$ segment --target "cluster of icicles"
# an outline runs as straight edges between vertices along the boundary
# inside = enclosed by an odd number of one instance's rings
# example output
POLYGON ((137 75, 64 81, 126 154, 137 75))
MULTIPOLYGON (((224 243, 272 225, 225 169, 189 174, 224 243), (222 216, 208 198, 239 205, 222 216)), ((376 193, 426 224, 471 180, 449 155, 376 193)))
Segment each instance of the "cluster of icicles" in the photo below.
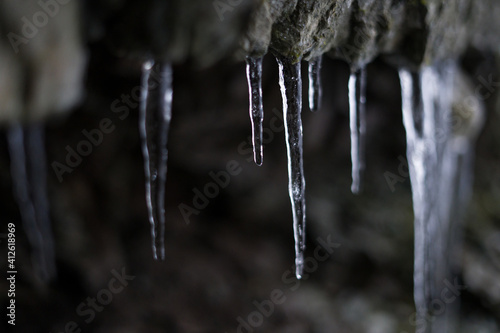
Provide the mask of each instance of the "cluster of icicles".
MULTIPOLYGON (((459 220, 469 196, 472 176, 473 142, 452 136, 449 122, 443 121, 451 111, 451 94, 455 69, 454 61, 422 68, 419 73, 400 69, 402 96, 403 120, 407 135, 407 151, 412 187, 415 218, 415 301, 420 317, 432 313, 432 300, 437 298, 444 280, 450 275, 450 249, 459 242, 460 230, 459 220), (435 132, 439 129, 443 135, 438 139, 435 132)), ((167 142, 172 110, 172 69, 169 63, 149 60, 143 64, 142 85, 142 99, 140 107, 140 134, 145 164, 146 192, 154 258, 160 260, 165 258, 164 242, 165 222, 164 206, 167 165, 167 142)), ((45 168, 46 164, 43 146, 43 129, 38 126, 26 127, 12 126, 8 132, 14 193, 21 209, 23 224, 33 248, 33 260, 41 277, 47 279, 55 275, 54 253, 46 194, 45 168)), ((301 62, 295 63, 286 58, 277 57, 279 68, 279 82, 282 94, 286 144, 288 157, 289 191, 292 208, 296 258, 296 277, 301 278, 304 262, 306 213, 302 142, 303 138, 301 118, 302 96, 301 62)), ((352 193, 358 193, 362 185, 362 172, 365 166, 364 152, 365 140, 366 70, 362 68, 352 72, 349 79, 349 89, 352 171, 352 193)), ((249 89, 249 112, 251 122, 255 164, 261 165, 263 161, 262 126, 264 116, 261 85, 262 73, 262 58, 247 57, 246 70, 249 89)), ((309 108, 314 111, 320 108, 321 95, 320 72, 322 60, 318 57, 309 62, 309 108)), ((445 327, 435 327, 436 331, 445 332, 445 327)))
MULTIPOLYGON (((305 194, 305 180, 303 168, 303 137, 301 117, 302 105, 302 89, 301 62, 292 63, 288 58, 276 57, 279 68, 279 82, 282 94, 283 108, 283 114, 288 161, 289 193, 292 209, 296 260, 296 277, 300 279, 303 272, 305 241, 306 211, 305 194)), ((351 150, 352 162, 352 193, 358 193, 361 185, 361 177, 364 166, 365 104, 366 75, 364 68, 352 73, 349 82, 350 120, 352 146, 351 150)), ((263 134, 263 109, 261 84, 262 76, 262 58, 246 57, 246 69, 249 92, 249 111, 252 127, 252 140, 254 152, 254 160, 257 165, 261 165, 263 160, 262 138, 263 134)), ((308 72, 309 87, 308 94, 310 111, 316 111, 320 108, 322 91, 320 74, 323 57, 319 56, 309 61, 308 72)))

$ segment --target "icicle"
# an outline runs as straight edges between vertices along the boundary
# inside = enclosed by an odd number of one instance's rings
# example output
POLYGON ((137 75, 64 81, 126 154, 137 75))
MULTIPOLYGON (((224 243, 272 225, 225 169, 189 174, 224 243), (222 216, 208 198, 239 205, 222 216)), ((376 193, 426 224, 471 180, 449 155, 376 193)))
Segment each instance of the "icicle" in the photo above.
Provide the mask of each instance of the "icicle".
POLYGON ((319 57, 314 58, 309 61, 308 71, 309 85, 308 96, 309 94, 309 107, 311 111, 317 111, 321 106, 322 89, 321 82, 321 74, 322 56, 317 56, 319 57))
POLYGON ((399 71, 400 77, 402 93, 402 99, 403 121, 406 131, 407 139, 407 154, 409 162, 409 168, 412 185, 414 213, 415 215, 415 233, 414 284, 414 294, 415 304, 419 318, 425 318, 428 309, 427 302, 430 301, 430 283, 429 279, 430 275, 428 264, 429 260, 429 247, 426 240, 427 236, 426 224, 430 219, 429 205, 425 205, 425 186, 429 183, 430 175, 433 166, 426 167, 426 160, 434 160, 433 156, 426 156, 423 154, 432 155, 429 150, 425 149, 424 127, 422 123, 424 119, 426 120, 425 132, 430 134, 428 126, 434 124, 428 120, 433 119, 433 115, 429 113, 430 110, 424 108, 422 104, 422 93, 420 90, 420 75, 417 73, 411 73, 404 69, 399 71))
POLYGON ((164 208, 168 150, 167 143, 169 128, 171 119, 172 99, 172 70, 169 63, 156 63, 151 60, 145 63, 143 67, 141 104, 140 109, 140 134, 144 159, 146 186, 146 198, 151 228, 153 254, 155 259, 164 260, 165 256, 164 243, 165 223, 164 208))
POLYGON ((305 181, 303 172, 302 125, 301 119, 302 99, 302 87, 300 62, 294 64, 289 59, 283 58, 277 58, 279 66, 280 85, 283 103, 283 111, 285 122, 285 131, 288 159, 289 191, 292 207, 294 231, 296 259, 296 275, 299 280, 302 275, 304 261, 303 254, 305 247, 305 225, 306 221, 305 216, 305 181))
POLYGON ((262 78, 262 57, 258 58, 248 57, 246 59, 246 72, 249 90, 249 111, 252 127, 252 139, 254 155, 254 160, 257 165, 262 165, 263 159, 263 149, 262 145, 263 131, 262 123, 264 114, 263 113, 262 88, 261 86, 262 78))
MULTIPOLYGON (((456 65, 450 62, 423 69, 420 74, 410 72, 404 69, 400 70, 402 94, 403 120, 407 135, 407 151, 412 188, 415 219, 415 253, 414 294, 417 311, 417 319, 424 327, 416 328, 420 332, 448 332, 452 323, 450 319, 454 314, 452 305, 447 305, 445 313, 436 308, 433 302, 441 297, 441 293, 447 286, 446 281, 453 283, 452 256, 460 239, 461 220, 470 193, 473 155, 472 140, 464 145, 464 138, 453 138, 450 124, 451 104, 456 65)), ((458 301, 453 304, 458 306, 458 301)))
POLYGON ((351 74, 349 80, 349 100, 350 120, 351 142, 352 176, 352 182, 351 191, 356 194, 360 192, 362 185, 362 176, 365 166, 365 138, 366 126, 365 122, 366 88, 366 72, 365 68, 363 68, 351 74))
POLYGON ((36 124, 30 125, 23 129, 18 123, 9 128, 7 134, 11 165, 11 171, 14 195, 19 205, 23 225, 33 252, 33 261, 39 276, 44 282, 54 277, 56 272, 54 254, 54 248, 49 215, 49 205, 47 200, 46 169, 46 162, 43 126, 36 124))

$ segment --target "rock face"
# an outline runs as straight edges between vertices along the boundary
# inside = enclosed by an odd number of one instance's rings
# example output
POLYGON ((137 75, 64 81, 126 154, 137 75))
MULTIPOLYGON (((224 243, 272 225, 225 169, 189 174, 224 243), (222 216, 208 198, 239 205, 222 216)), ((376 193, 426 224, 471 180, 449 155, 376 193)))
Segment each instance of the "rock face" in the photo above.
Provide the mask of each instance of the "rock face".
POLYGON ((310 59, 324 53, 348 61, 353 71, 365 65, 380 55, 385 55, 389 61, 396 64, 415 67, 448 58, 455 58, 461 55, 468 46, 498 52, 500 22, 496 19, 500 14, 500 4, 493 0, 482 1, 462 0, 449 1, 439 0, 420 1, 372 0, 274 0, 252 1, 248 0, 184 1, 116 1, 88 2, 84 11, 77 2, 54 0, 40 3, 33 1, 1 3, 0 12, 1 24, 0 55, 2 76, 0 83, 0 121, 27 120, 39 119, 73 106, 81 94, 85 56, 81 34, 82 30, 88 40, 104 40, 112 50, 122 55, 140 57, 152 56, 179 62, 189 59, 202 66, 207 66, 233 53, 240 59, 247 55, 260 56, 270 52, 289 58, 294 62, 310 59))
POLYGON ((418 66, 422 64, 457 57, 470 45, 483 49, 489 49, 498 44, 498 22, 495 18, 500 10, 500 5, 494 1, 473 2, 469 0, 455 1, 396 1, 390 0, 376 1, 330 0, 312 1, 263 1, 255 12, 246 37, 245 50, 249 53, 264 54, 268 49, 297 61, 303 59, 308 60, 320 54, 328 52, 333 56, 348 61, 354 70, 366 64, 379 55, 390 55, 392 60, 399 64, 418 66))
POLYGON ((20 122, 41 120, 54 113, 59 113, 72 107, 79 99, 83 92, 83 77, 86 58, 81 37, 81 13, 77 2, 60 0, 43 2, 29 1, 4 1, 0 5, 0 121, 20 122))
POLYGON ((435 0, 422 1, 378 0, 258 0, 172 1, 168 3, 159 0, 115 2, 110 0, 89 5, 92 31, 105 32, 110 44, 118 50, 140 56, 147 52, 176 61, 191 59, 202 65, 208 65, 234 52, 241 57, 246 55, 261 56, 270 51, 297 61, 301 59, 307 60, 328 52, 333 56, 346 60, 354 67, 362 66, 381 54, 396 56, 398 63, 403 64, 407 62, 418 65, 460 55, 468 45, 484 49, 492 49, 492 45, 498 44, 498 16, 500 4, 493 0, 477 2, 470 0, 457 0, 453 1, 435 0))

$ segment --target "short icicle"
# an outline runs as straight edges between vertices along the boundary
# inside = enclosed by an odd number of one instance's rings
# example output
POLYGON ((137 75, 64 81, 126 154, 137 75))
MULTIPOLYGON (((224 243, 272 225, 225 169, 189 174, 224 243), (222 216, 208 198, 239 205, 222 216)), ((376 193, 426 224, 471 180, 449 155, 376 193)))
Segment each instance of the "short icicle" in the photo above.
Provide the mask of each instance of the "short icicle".
POLYGON ((362 186, 362 178, 365 167, 365 146, 366 118, 366 68, 361 68, 350 75, 348 87, 349 91, 349 105, 350 121, 351 143, 352 177, 351 191, 356 194, 360 193, 362 186))
POLYGON ((425 67, 418 73, 403 69, 399 70, 402 92, 403 122, 406 130, 407 140, 407 152, 412 189, 415 221, 415 255, 414 278, 414 295, 417 312, 418 332, 429 333, 438 333, 454 332, 453 325, 459 300, 447 305, 444 313, 435 307, 435 301, 441 299, 442 291, 457 281, 454 273, 453 256, 456 252, 460 237, 461 221, 470 191, 471 183, 473 140, 464 144, 465 140, 460 137, 454 137, 450 119, 453 98, 453 86, 456 75, 456 64, 452 61, 425 67))
POLYGON ((310 60, 308 66, 308 76, 309 90, 308 88, 309 106, 310 110, 314 112, 320 109, 321 107, 322 88, 321 81, 321 76, 322 56, 318 56, 310 60))
POLYGON ((146 188, 146 198, 151 228, 153 255, 156 260, 164 260, 165 256, 164 240, 165 228, 165 189, 167 169, 167 161, 168 155, 167 144, 172 108, 172 69, 169 63, 150 60, 143 64, 142 88, 139 125, 145 172, 146 188))
POLYGON ((14 123, 7 131, 7 137, 11 163, 11 171, 14 196, 19 206, 22 222, 33 252, 32 256, 36 272, 42 281, 47 281, 54 277, 56 273, 54 247, 47 194, 47 177, 44 130, 43 125, 39 124, 30 124, 23 126, 14 123))
POLYGON ((251 57, 246 57, 246 72, 249 91, 249 111, 252 128, 252 140, 254 156, 254 160, 257 165, 261 166, 263 162, 263 146, 262 142, 263 136, 263 119, 264 115, 263 112, 262 89, 262 57, 257 58, 251 57))
POLYGON ((305 202, 305 182, 303 168, 303 137, 301 117, 302 103, 302 92, 301 69, 300 62, 294 63, 289 59, 285 58, 277 57, 277 61, 279 65, 279 81, 282 95, 283 105, 283 111, 285 122, 285 131, 288 161, 289 187, 289 192, 292 208, 295 244, 296 260, 296 276, 299 280, 302 276, 304 261, 306 216, 305 211, 306 207, 305 202))

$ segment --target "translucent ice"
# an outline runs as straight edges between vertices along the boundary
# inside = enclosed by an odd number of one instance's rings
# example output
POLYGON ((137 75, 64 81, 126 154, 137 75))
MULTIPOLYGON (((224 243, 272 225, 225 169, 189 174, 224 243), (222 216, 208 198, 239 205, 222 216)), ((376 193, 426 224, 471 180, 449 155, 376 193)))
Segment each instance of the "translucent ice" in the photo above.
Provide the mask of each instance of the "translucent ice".
POLYGON ((264 115, 263 112, 262 89, 262 58, 246 57, 246 72, 249 90, 249 111, 252 127, 252 139, 254 155, 254 160, 257 165, 262 165, 263 159, 263 149, 262 144, 263 132, 263 128, 262 124, 264 115))
POLYGON ((279 66, 279 79, 283 103, 283 111, 285 122, 285 131, 288 159, 289 193, 292 206, 295 244, 296 258, 296 276, 300 279, 302 275, 304 259, 303 255, 305 247, 305 229, 306 219, 305 211, 306 207, 305 202, 305 182, 303 168, 303 149, 302 147, 303 137, 301 117, 302 103, 302 92, 301 69, 300 62, 294 63, 285 58, 277 58, 279 66))
POLYGON ((144 162, 146 186, 146 198, 151 228, 153 254, 155 259, 163 260, 165 256, 164 244, 165 222, 165 190, 168 152, 167 147, 167 142, 172 110, 172 69, 169 63, 150 61, 145 62, 143 67, 141 103, 140 108, 140 132, 144 162))

